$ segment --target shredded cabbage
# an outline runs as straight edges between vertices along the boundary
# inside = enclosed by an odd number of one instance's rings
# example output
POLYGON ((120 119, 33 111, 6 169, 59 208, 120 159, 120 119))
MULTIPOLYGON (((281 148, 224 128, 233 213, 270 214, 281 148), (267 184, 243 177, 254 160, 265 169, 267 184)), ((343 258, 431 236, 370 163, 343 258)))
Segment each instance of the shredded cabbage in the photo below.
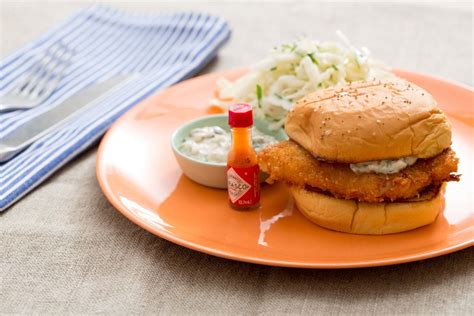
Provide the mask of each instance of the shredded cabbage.
MULTIPOLYGON (((217 81, 220 99, 235 102, 244 102, 252 105, 256 116, 269 122, 269 128, 275 130, 283 126, 288 112, 297 100, 316 90, 361 80, 379 79, 394 76, 387 67, 381 63, 370 58, 370 51, 364 47, 359 49, 351 45, 345 35, 338 31, 339 42, 320 42, 301 37, 292 43, 287 43, 274 47, 266 58, 254 65, 248 73, 234 82, 222 78, 217 81)), ((214 99, 214 104, 219 103, 214 99)))

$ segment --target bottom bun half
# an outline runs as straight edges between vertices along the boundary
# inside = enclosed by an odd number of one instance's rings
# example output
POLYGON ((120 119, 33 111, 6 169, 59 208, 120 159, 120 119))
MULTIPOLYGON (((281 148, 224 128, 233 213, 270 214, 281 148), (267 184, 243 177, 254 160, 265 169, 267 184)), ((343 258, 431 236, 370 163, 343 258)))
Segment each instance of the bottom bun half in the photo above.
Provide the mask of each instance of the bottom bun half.
POLYGON ((316 192, 295 186, 289 187, 298 208, 303 215, 313 222, 322 227, 337 231, 358 234, 379 235, 403 232, 427 225, 433 222, 444 207, 444 195, 445 183, 434 192, 432 191, 427 193, 412 201, 377 203, 367 203, 350 200, 339 199, 323 193, 316 192))

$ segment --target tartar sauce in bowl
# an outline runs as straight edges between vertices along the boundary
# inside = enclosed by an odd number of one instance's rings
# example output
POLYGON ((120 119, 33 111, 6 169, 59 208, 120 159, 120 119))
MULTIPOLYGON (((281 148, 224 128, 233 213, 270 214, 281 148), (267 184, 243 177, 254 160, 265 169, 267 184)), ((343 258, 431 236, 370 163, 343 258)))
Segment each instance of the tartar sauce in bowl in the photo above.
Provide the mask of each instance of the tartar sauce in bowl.
MULTIPOLYGON (((179 148, 182 153, 189 157, 200 161, 214 163, 226 163, 227 159, 227 155, 230 149, 231 143, 231 137, 230 132, 218 126, 206 126, 192 129, 184 139, 179 148)), ((255 150, 258 152, 267 146, 279 142, 275 137, 263 133, 254 127, 252 130, 252 144, 255 150)))

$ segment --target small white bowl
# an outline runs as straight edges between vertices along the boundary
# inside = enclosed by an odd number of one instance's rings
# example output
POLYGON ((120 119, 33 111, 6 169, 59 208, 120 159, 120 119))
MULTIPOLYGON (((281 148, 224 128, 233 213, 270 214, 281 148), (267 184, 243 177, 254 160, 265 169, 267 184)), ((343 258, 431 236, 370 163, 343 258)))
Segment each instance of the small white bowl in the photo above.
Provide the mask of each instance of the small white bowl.
MULTIPOLYGON (((171 146, 177 161, 184 174, 192 180, 203 185, 215 188, 227 189, 226 163, 218 163, 204 162, 190 157, 181 152, 179 148, 185 137, 189 135, 190 131, 195 128, 210 126, 218 126, 230 132, 228 124, 228 118, 227 114, 212 115, 204 116, 188 122, 180 126, 171 136, 171 146)), ((272 136, 279 140, 284 140, 289 139, 283 129, 276 131, 270 131, 264 121, 259 120, 255 120, 255 127, 262 132, 272 136)), ((267 177, 261 172, 260 177, 262 181, 267 177)))

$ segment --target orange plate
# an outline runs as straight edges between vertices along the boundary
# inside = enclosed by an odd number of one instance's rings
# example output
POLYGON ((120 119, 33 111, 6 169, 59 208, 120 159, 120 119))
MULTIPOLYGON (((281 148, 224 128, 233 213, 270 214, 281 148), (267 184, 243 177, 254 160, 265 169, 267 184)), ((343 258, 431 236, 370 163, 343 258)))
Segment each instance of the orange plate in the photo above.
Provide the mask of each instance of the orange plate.
POLYGON ((473 205, 474 190, 473 175, 473 140, 474 126, 473 91, 469 88, 424 75, 401 71, 397 73, 431 92, 448 115, 453 125, 454 139, 453 147, 460 158, 461 183, 448 183, 446 195, 446 208, 434 224, 408 232, 382 236, 369 236, 341 233, 321 228, 309 222, 295 209, 286 189, 280 184, 262 186, 262 206, 259 210, 244 212, 234 211, 227 206, 227 191, 204 187, 193 182, 183 175, 175 160, 170 145, 170 136, 177 127, 189 120, 206 114, 210 99, 214 97, 216 79, 223 76, 233 80, 242 75, 246 69, 238 69, 191 79, 156 94, 135 107, 116 122, 103 139, 99 149, 97 161, 97 175, 101 188, 111 203, 124 215, 138 225, 158 236, 180 245, 199 251, 226 258, 254 263, 279 266, 313 268, 341 268, 379 266, 413 261, 441 255, 473 245, 473 226, 474 222, 473 205))

